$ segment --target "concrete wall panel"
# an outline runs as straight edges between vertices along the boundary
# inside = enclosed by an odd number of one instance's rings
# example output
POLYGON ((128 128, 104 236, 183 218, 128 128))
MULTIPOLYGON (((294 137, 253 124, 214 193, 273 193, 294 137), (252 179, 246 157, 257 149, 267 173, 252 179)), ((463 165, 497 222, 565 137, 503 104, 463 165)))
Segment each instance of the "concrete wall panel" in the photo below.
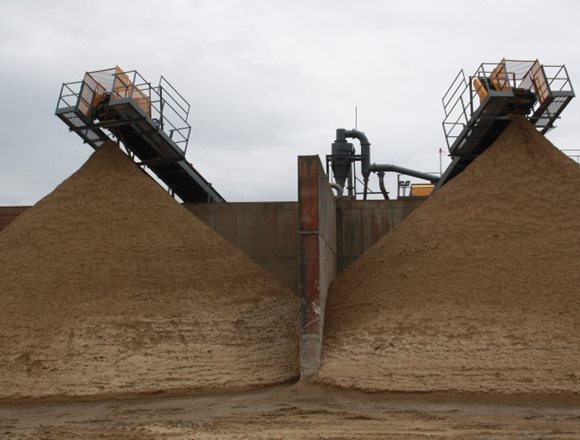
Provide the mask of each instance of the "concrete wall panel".
POLYGON ((425 200, 421 199, 377 200, 367 201, 342 199, 337 201, 337 238, 338 272, 342 271, 384 235, 401 222, 419 206, 425 200))
POLYGON ((283 285, 296 293, 298 292, 298 250, 297 202, 266 202, 262 203, 193 204, 183 205, 213 229, 242 250, 283 285))

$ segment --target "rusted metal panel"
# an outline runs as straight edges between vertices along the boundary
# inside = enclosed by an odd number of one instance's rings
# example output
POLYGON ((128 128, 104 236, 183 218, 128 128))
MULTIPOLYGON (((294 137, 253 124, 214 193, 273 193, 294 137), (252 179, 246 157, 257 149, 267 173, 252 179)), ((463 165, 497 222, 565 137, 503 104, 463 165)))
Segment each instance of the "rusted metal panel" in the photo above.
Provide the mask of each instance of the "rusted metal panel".
POLYGON ((301 325, 302 333, 319 334, 320 330, 319 321, 319 312, 316 305, 319 304, 319 279, 320 275, 319 234, 319 221, 320 217, 319 208, 319 160, 317 156, 300 156, 298 160, 298 216, 300 249, 299 260, 300 273, 299 278, 300 282, 299 291, 301 302, 301 325))
POLYGON ((319 161, 318 156, 300 156, 298 162, 298 184, 299 216, 299 231, 318 231, 319 221, 319 189, 318 185, 319 179, 319 161))
POLYGON ((324 319, 324 309, 329 286, 336 273, 336 210, 334 197, 318 156, 300 156, 298 162, 298 173, 299 253, 299 292, 301 303, 300 319, 301 327, 301 339, 300 352, 302 377, 310 377, 319 370, 322 350, 324 319))

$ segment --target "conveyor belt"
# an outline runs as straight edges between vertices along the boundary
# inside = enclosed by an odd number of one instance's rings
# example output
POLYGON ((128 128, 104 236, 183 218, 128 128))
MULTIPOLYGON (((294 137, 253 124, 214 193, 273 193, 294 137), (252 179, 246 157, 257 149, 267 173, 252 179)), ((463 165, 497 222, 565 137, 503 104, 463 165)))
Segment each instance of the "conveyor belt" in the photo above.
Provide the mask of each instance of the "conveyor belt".
POLYGON ((493 92, 489 94, 474 113, 471 118, 450 148, 450 154, 453 158, 452 162, 443 174, 436 186, 436 190, 464 170, 473 160, 494 143, 516 114, 527 114, 535 102, 535 98, 530 98, 526 101, 516 95, 511 90, 504 92, 493 92))
POLYGON ((224 202, 224 199, 198 171, 187 161, 183 152, 177 145, 159 126, 156 121, 147 116, 137 104, 131 98, 124 98, 110 101, 101 108, 97 117, 100 122, 88 125, 84 124, 83 117, 74 107, 62 108, 57 109, 56 115, 96 150, 109 137, 101 129, 106 128, 118 139, 140 160, 140 164, 148 167, 178 196, 185 202, 224 202))

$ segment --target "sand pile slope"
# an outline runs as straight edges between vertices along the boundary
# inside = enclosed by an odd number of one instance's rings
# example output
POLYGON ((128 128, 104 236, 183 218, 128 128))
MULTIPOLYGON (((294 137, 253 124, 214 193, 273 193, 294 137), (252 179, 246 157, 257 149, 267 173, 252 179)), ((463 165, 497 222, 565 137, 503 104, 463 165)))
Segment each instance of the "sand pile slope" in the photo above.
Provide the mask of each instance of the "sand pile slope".
POLYGON ((0 234, 0 398, 93 395, 261 385, 288 380, 298 375, 298 305, 296 296, 280 286, 247 257, 177 204, 112 143, 97 151, 80 170, 60 185, 56 190, 18 218, 0 234))
POLYGON ((497 141, 469 167, 342 273, 332 285, 327 310, 324 351, 320 380, 329 384, 371 390, 537 393, 580 392, 580 167, 556 149, 524 119, 514 121, 497 141))

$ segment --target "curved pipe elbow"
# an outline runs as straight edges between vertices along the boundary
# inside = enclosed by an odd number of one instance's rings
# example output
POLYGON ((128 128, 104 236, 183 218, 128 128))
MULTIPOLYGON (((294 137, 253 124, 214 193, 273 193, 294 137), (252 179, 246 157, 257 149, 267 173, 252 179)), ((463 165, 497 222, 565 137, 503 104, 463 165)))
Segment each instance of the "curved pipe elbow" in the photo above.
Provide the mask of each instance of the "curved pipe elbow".
POLYGON ((370 145, 368 139, 364 133, 360 131, 353 129, 349 130, 341 129, 336 129, 336 141, 346 141, 347 138, 351 138, 359 140, 361 145, 370 145))
POLYGON ((336 130, 336 142, 346 142, 347 138, 351 138, 356 139, 360 142, 361 148, 361 156, 362 174, 365 179, 368 179, 371 171, 370 168, 370 143, 368 139, 364 133, 355 129, 349 130, 340 128, 336 130))
POLYGON ((343 195, 343 187, 342 187, 338 184, 334 182, 329 182, 330 187, 335 190, 337 191, 336 197, 342 197, 343 195))

